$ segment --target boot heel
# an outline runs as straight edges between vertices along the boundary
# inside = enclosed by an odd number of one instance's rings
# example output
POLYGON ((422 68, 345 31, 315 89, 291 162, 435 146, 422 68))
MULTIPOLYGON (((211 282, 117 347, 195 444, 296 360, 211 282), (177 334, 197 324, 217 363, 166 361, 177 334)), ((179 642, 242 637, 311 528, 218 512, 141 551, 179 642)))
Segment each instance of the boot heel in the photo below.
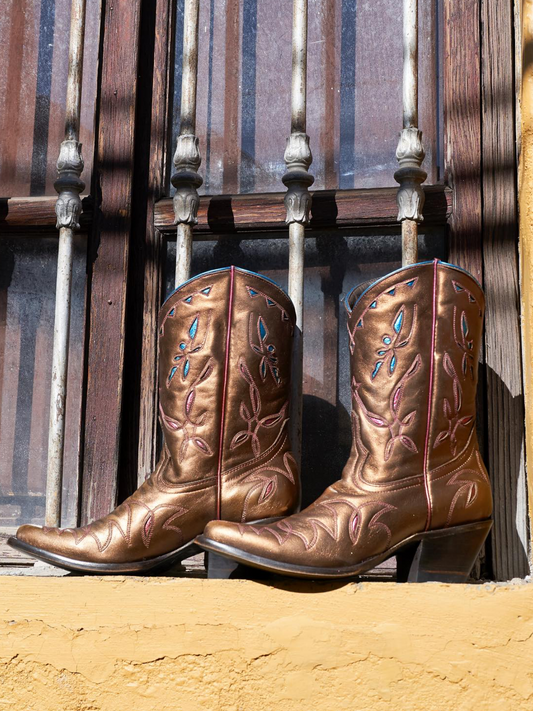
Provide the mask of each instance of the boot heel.
POLYGON ((239 563, 228 558, 211 552, 205 552, 205 566, 208 579, 229 579, 236 576, 234 574, 239 566, 239 563))
POLYGON ((492 521, 484 521, 475 523, 423 533, 418 541, 398 551, 397 556, 397 582, 428 582, 461 583, 466 582, 468 578, 483 544, 492 526, 492 521))

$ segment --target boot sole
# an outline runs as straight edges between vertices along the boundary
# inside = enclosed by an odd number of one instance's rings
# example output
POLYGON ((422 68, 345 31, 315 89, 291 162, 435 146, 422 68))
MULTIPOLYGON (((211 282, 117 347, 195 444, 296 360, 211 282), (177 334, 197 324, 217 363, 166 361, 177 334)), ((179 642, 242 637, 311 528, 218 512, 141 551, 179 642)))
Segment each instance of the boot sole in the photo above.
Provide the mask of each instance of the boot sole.
MULTIPOLYGON (((228 545, 214 541, 201 534, 195 539, 198 546, 210 553, 210 559, 214 554, 233 561, 274 573, 309 579, 338 579, 355 577, 373 568, 393 556, 397 556, 398 568, 398 582, 466 582, 469 576, 481 548, 492 526, 491 519, 470 524, 414 534, 380 554, 367 559, 353 566, 331 568, 297 565, 274 560, 254 555, 228 545)), ((236 567, 226 566, 234 572, 236 567)))
POLYGON ((149 571, 164 570, 181 561, 202 552, 195 542, 191 542, 175 550, 158 557, 129 563, 95 563, 73 559, 35 547, 14 537, 10 537, 7 542, 11 547, 44 562, 49 563, 64 570, 102 575, 109 574, 144 573, 149 571))
MULTIPOLYGON (((160 556, 143 560, 124 563, 99 563, 77 560, 38 548, 22 541, 15 537, 9 537, 7 543, 10 547, 27 554, 37 559, 68 571, 102 575, 155 572, 162 572, 170 568, 175 564, 203 552, 194 539, 181 547, 160 556)), ((269 518, 252 523, 265 524, 277 522, 281 517, 269 518)))

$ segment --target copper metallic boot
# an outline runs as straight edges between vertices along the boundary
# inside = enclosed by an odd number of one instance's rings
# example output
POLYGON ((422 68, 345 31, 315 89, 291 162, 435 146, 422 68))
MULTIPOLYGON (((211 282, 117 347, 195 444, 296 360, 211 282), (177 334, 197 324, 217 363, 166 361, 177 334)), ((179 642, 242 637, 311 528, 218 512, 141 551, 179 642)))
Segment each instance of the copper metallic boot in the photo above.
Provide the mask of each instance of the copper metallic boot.
POLYGON ((339 578, 360 574, 396 554, 398 561, 398 579, 414 581, 438 580, 451 582, 466 580, 491 526, 492 500, 489 480, 479 452, 475 429, 475 400, 484 303, 483 291, 474 279, 465 271, 437 260, 405 267, 369 285, 358 286, 346 299, 351 356, 353 440, 351 454, 340 479, 306 510, 272 524, 248 525, 212 521, 197 542, 205 549, 266 570, 303 577, 339 578))
POLYGON ((296 510, 299 499, 299 477, 288 439, 291 346, 295 319, 293 306, 287 295, 273 282, 256 274, 233 267, 207 272, 182 285, 165 302, 159 316, 160 342, 160 417, 165 444, 158 465, 146 482, 111 514, 84 527, 70 530, 23 525, 9 542, 15 548, 65 569, 98 573, 143 572, 174 563, 200 552, 193 541, 211 519, 221 518, 239 522, 277 519, 296 510))

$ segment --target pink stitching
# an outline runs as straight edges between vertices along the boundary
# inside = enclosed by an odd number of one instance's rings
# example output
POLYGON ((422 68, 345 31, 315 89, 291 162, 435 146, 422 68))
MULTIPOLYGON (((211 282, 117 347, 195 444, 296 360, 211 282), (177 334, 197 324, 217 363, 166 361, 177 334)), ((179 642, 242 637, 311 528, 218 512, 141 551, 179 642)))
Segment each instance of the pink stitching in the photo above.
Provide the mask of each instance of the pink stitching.
POLYGON ((200 314, 198 313, 195 315, 188 329, 188 333, 185 339, 180 342, 180 351, 173 357, 172 361, 175 365, 172 366, 167 377, 166 383, 166 387, 170 388, 171 382, 178 371, 181 368, 181 376, 182 382, 185 382, 189 372, 190 364, 189 356, 198 353, 202 351, 206 343, 210 328, 212 314, 209 311, 207 324, 204 337, 202 341, 199 345, 195 345, 195 341, 200 325, 200 314), (191 336, 191 331, 196 323, 196 328, 191 336), (184 363, 183 368, 180 366, 184 363))
POLYGON ((167 431, 177 432, 181 431, 183 434, 183 439, 178 451, 178 463, 182 463, 185 458, 190 442, 202 453, 208 456, 212 456, 213 452, 207 441, 197 434, 198 428, 203 426, 207 419, 207 411, 205 411, 198 417, 196 421, 192 419, 191 413, 195 402, 197 386, 206 381, 213 371, 213 367, 214 359, 210 357, 199 375, 189 389, 183 405, 184 417, 183 422, 169 416, 164 411, 160 401, 159 408, 163 425, 167 431), (189 428, 192 428, 192 433, 189 432, 189 428))
POLYGON ((350 341, 350 349, 352 356, 355 348, 355 332, 364 328, 364 317, 369 310, 377 308, 378 305, 381 298, 386 295, 395 296, 396 294, 396 290, 408 284, 410 289, 414 289, 418 281, 419 277, 415 277, 412 279, 408 279, 387 288, 383 291, 374 299, 370 303, 358 318, 352 332, 350 329, 349 324, 349 318, 347 324, 350 341))
POLYGON ((277 365, 278 363, 275 346, 271 343, 266 343, 269 333, 267 325, 260 314, 258 317, 256 328, 258 339, 258 344, 254 343, 252 339, 252 333, 254 329, 252 322, 255 316, 252 311, 249 318, 248 337, 249 344, 254 353, 262 357, 259 364, 259 374, 262 381, 265 382, 268 368, 274 381, 275 385, 279 386, 281 382, 277 365))
POLYGON ((466 427, 474 420, 474 416, 468 415, 461 417, 460 413, 462 406, 462 387, 455 368, 449 355, 445 350, 443 358, 443 365, 444 369, 451 379, 453 383, 454 405, 454 414, 452 415, 450 404, 447 398, 443 398, 443 412, 448 421, 448 429, 440 432, 435 439, 433 446, 433 450, 444 441, 449 438, 451 454, 455 456, 457 448, 457 431, 459 427, 466 427))
POLYGON ((219 452, 217 472, 217 518, 221 519, 222 479, 222 463, 225 419, 225 411, 228 379, 230 348, 230 341, 232 322, 232 317, 234 298, 235 267, 231 265, 230 272, 230 287, 228 307, 226 343, 223 383, 221 410, 221 419, 219 441, 219 452))
POLYGON ((465 509, 470 508, 473 504, 477 497, 478 491, 477 483, 474 481, 464 480, 460 480, 459 477, 464 474, 479 476, 486 482, 487 478, 483 470, 479 471, 472 469, 460 469, 459 471, 455 472, 446 485, 463 484, 456 492, 452 500, 445 526, 446 528, 450 525, 456 505, 463 492, 467 492, 468 494, 465 504, 465 509))
POLYGON ((164 334, 164 327, 166 322, 168 318, 174 318, 176 314, 176 304, 180 302, 183 303, 191 303, 194 297, 200 295, 204 297, 208 297, 214 285, 210 285, 200 290, 193 293, 174 302, 174 304, 169 310, 163 319, 160 326, 159 333, 161 338, 164 334))
POLYGON ((233 437, 230 446, 230 452, 251 439, 252 450, 255 457, 259 456, 261 452, 261 447, 258 434, 261 428, 268 429, 275 427, 284 420, 286 410, 288 406, 288 401, 284 404, 279 412, 259 419, 262 407, 260 392, 249 370, 243 357, 241 356, 238 362, 238 366, 241 377, 249 384, 249 395, 252 412, 242 400, 238 411, 241 417, 247 425, 247 429, 238 431, 233 437))
POLYGON ((286 310, 282 307, 273 299, 265 293, 247 285, 246 288, 248 294, 251 299, 256 298, 258 295, 263 297, 268 308, 272 308, 276 307, 281 313, 281 320, 283 321, 290 322, 289 316, 286 310))
POLYGON ((418 414, 416 410, 412 411, 400 420, 399 412, 404 389, 406 384, 418 371, 422 363, 421 355, 417 354, 411 365, 401 379, 391 395, 389 402, 389 407, 392 417, 392 421, 369 411, 361 398, 359 391, 362 383, 357 383, 356 379, 352 378, 352 395, 365 417, 370 423, 379 428, 388 428, 390 437, 385 447, 384 460, 388 461, 392 454, 394 444, 398 441, 407 449, 415 453, 419 452, 412 438, 405 434, 405 430, 415 419, 418 414))
POLYGON ((432 327, 431 353, 430 360, 430 377, 428 393, 428 413, 426 434, 424 452, 424 483, 428 509, 425 531, 429 529, 431 521, 432 509, 432 502, 428 479, 429 459, 429 443, 431 418, 433 403, 433 388, 435 355, 436 331, 437 312, 436 311, 437 285, 437 271, 438 261, 436 258, 433 263, 434 264, 433 285, 432 327))
POLYGON ((397 350, 405 347, 409 344, 415 329, 417 318, 417 305, 413 304, 411 327, 409 333, 406 338, 401 339, 401 336, 405 322, 404 319, 406 311, 405 305, 401 306, 394 316, 391 322, 392 331, 394 335, 385 334, 382 338, 383 343, 376 351, 378 359, 375 363, 371 378, 373 380, 385 365, 390 379, 393 375, 397 364, 398 355, 397 350), (395 324, 401 318, 400 327, 396 331, 395 324))

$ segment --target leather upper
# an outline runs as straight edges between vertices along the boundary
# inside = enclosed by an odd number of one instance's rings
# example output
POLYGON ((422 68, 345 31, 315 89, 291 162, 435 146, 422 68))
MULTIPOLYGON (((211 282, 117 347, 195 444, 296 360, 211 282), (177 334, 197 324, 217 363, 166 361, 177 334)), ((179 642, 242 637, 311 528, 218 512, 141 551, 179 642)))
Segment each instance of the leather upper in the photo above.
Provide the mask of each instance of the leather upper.
POLYGON ((159 556, 189 542, 202 531, 209 520, 220 517, 241 522, 285 515, 295 510, 299 499, 299 478, 288 437, 291 354, 295 315, 291 300, 276 284, 257 274, 232 267, 202 274, 181 286, 164 302, 159 315, 159 381, 160 419, 165 443, 158 465, 146 482, 110 515, 79 529, 54 529, 23 525, 16 537, 34 546, 78 560, 112 563, 133 561, 159 556))
POLYGON ((284 520, 263 526, 212 522, 205 528, 204 537, 261 557, 303 566, 332 567, 353 565, 377 555, 413 534, 490 518, 492 511, 492 497, 487 473, 480 455, 475 430, 475 400, 485 298, 477 282, 463 270, 437 261, 409 266, 353 291, 346 299, 351 369, 352 416, 352 450, 341 478, 307 509, 284 520))

